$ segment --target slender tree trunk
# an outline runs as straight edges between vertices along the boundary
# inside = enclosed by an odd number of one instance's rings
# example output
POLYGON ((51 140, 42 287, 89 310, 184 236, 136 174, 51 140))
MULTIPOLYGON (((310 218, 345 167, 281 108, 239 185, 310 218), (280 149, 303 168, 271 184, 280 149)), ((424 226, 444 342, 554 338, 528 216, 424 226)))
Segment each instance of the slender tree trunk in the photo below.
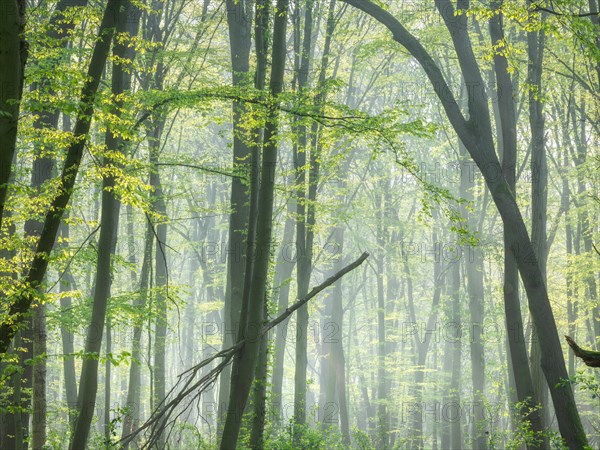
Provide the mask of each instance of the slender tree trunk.
MULTIPOLYGON (((139 427, 140 416, 141 386, 141 362, 142 352, 141 343, 143 328, 143 324, 141 318, 135 318, 133 326, 132 349, 131 357, 132 361, 130 366, 127 398, 125 406, 126 410, 126 414, 124 420, 122 437, 124 438, 139 427)), ((134 307, 138 310, 143 311, 146 307, 150 282, 150 276, 153 244, 155 239, 152 225, 148 220, 144 240, 144 249, 142 266, 140 276, 139 291, 134 301, 134 307)), ((124 450, 128 450, 127 449, 131 442, 127 441, 124 445, 124 450)))
MULTIPOLYGON (((310 202, 315 200, 306 195, 306 170, 308 147, 308 130, 306 126, 298 126, 299 142, 295 148, 294 163, 297 176, 296 180, 297 190, 297 225, 296 229, 297 249, 297 280, 298 298, 305 296, 308 292, 312 270, 313 224, 307 216, 307 209, 311 209, 306 200, 310 202)), ((308 308, 305 304, 297 313, 295 351, 294 398, 294 419, 297 424, 302 425, 306 423, 307 393, 307 380, 306 373, 308 361, 307 349, 308 329, 308 308)), ((314 0, 308 0, 305 5, 304 34, 299 57, 299 63, 297 76, 298 88, 300 92, 307 88, 311 62, 314 0)), ((295 35, 300 34, 299 26, 295 26, 295 35)), ((311 160, 310 170, 312 175, 314 168, 311 160)), ((309 175, 309 185, 315 180, 309 175)), ((296 15, 300 14, 296 10, 296 15)))
MULTIPOLYGON (((110 296, 112 279, 111 266, 111 258, 115 251, 118 232, 120 201, 114 191, 115 179, 111 174, 103 178, 101 227, 98 247, 97 268, 93 296, 92 315, 85 343, 85 351, 79 386, 78 403, 78 413, 70 443, 70 450, 77 450, 86 447, 97 394, 98 374, 98 365, 107 307, 110 296)), ((108 20, 117 20, 116 27, 118 33, 128 33, 132 36, 137 35, 137 19, 132 21, 130 17, 138 17, 136 8, 127 0, 114 4, 108 3, 106 15, 115 15, 115 6, 118 12, 117 17, 108 20), (128 16, 132 11, 134 16, 128 16)), ((131 77, 124 64, 114 63, 113 68, 111 92, 116 97, 129 90, 131 86, 131 77)), ((121 41, 116 41, 112 52, 117 60, 134 59, 134 49, 121 41)), ((109 129, 106 134, 106 147, 121 154, 124 150, 124 141, 109 129)), ((103 165, 108 166, 116 163, 110 157, 105 156, 103 165)), ((115 115, 120 116, 121 100, 116 100, 115 115)))
MULTIPOLYGON (((76 418, 75 409, 77 405, 77 387, 74 352, 74 335, 67 325, 61 323, 61 337, 63 353, 63 366, 66 402, 69 410, 68 413, 70 426, 72 427, 76 418)), ((75 280, 67 267, 62 275, 60 283, 60 292, 63 293, 76 290, 75 280)), ((61 296, 60 300, 61 314, 63 316, 70 314, 70 310, 72 306, 72 300, 70 296, 61 296)), ((61 237, 65 242, 69 242, 69 224, 64 222, 61 226, 61 237)))
MULTIPOLYGON (((545 143, 544 139, 545 131, 542 97, 543 93, 542 84, 543 53, 545 44, 545 34, 543 30, 528 33, 528 83, 530 87, 529 92, 529 120, 531 135, 531 166, 532 180, 531 184, 532 206, 532 241, 544 283, 546 284, 546 267, 548 254, 547 219, 547 190, 548 178, 545 143)), ((534 391, 534 398, 543 406, 540 414, 542 421, 542 427, 548 426, 550 419, 547 390, 547 386, 541 367, 541 351, 539 336, 535 333, 532 340, 531 355, 531 372, 534 391)), ((546 437, 544 445, 548 445, 546 437)))
MULTIPOLYGON (((277 272, 275 278, 276 295, 278 298, 278 314, 283 313, 288 306, 289 301, 290 281, 295 264, 294 253, 290 245, 294 242, 294 234, 295 220, 291 217, 295 208, 295 202, 289 199, 287 209, 287 216, 284 228, 282 246, 278 258, 276 266, 277 272)), ((287 339, 288 321, 284 321, 280 326, 276 328, 276 334, 275 338, 271 398, 271 409, 273 414, 279 423, 282 413, 282 395, 285 349, 287 339)))
MULTIPOLYGON (((571 260, 574 254, 573 243, 573 232, 571 222, 570 211, 571 195, 567 173, 569 165, 566 139, 563 139, 563 152, 562 171, 561 175, 562 181, 561 204, 565 215, 565 241, 567 264, 566 280, 567 296, 567 310, 568 328, 569 336, 576 340, 577 338, 576 328, 577 312, 577 304, 575 296, 571 260)), ((575 363, 576 359, 573 352, 569 352, 568 363, 568 371, 569 377, 575 376, 575 363)), ((562 134, 566 134, 564 128, 562 134)))
MULTIPOLYGON (((268 349, 269 343, 264 335, 260 340, 260 346, 259 346, 255 377, 253 389, 252 418, 252 425, 250 443, 250 448, 254 450, 260 450, 264 448, 264 429, 267 412, 265 407, 266 405, 268 357, 268 349)), ((263 307, 263 317, 267 317, 267 304, 265 300, 263 307)))
MULTIPOLYGON (((250 212, 248 225, 247 258, 246 262, 242 310, 243 316, 247 315, 254 276, 254 260, 258 255, 256 246, 260 183, 260 150, 265 144, 262 139, 265 130, 256 128, 253 134, 257 137, 251 148, 250 212)), ((267 381, 269 356, 268 352, 269 348, 268 333, 258 337, 260 341, 256 366, 252 407, 253 411, 253 416, 250 440, 250 447, 257 450, 264 448, 264 430, 266 418, 267 381)), ((257 66, 255 76, 255 88, 260 91, 264 91, 266 83, 266 78, 268 50, 268 37, 267 32, 270 19, 270 1, 262 0, 256 3, 255 40, 257 59, 257 66)), ((263 301, 263 319, 268 318, 268 307, 265 289, 265 297, 263 301)))
MULTIPOLYGON (((485 398, 484 394, 485 382, 485 360, 483 335, 484 319, 484 305, 483 254, 479 246, 468 247, 462 253, 464 257, 467 280, 467 292, 469 300, 470 324, 469 336, 471 359, 471 369, 473 404, 472 414, 473 412, 471 433, 474 450, 485 450, 487 446, 486 436, 487 426, 485 414, 485 398)), ((460 185, 460 197, 470 201, 474 200, 472 189, 474 181, 468 160, 467 151, 459 140, 461 174, 460 185)), ((480 232, 481 228, 471 213, 464 206, 461 210, 461 214, 470 228, 480 232)))
MULTIPOLYGON (((422 341, 414 303, 413 285, 407 258, 405 255, 403 265, 407 283, 407 299, 410 321, 415 326, 414 333, 414 345, 417 356, 415 378, 415 397, 414 408, 410 408, 412 415, 411 425, 410 448, 414 450, 423 448, 423 394, 427 356, 429 352, 432 338, 432 334, 427 332, 422 341)), ((435 330, 438 315, 438 311, 444 279, 441 257, 436 257, 434 262, 433 277, 433 283, 434 289, 430 314, 427 321, 426 330, 435 330)), ((432 240, 433 245, 439 245, 439 240, 437 230, 433 229, 432 240)), ((437 220, 438 213, 434 210, 432 219, 437 220)))
POLYGON ((386 181, 381 187, 384 192, 383 194, 377 194, 377 210, 379 217, 377 228, 377 241, 381 253, 376 261, 377 267, 377 388, 377 447, 383 449, 388 448, 389 438, 388 396, 387 383, 386 356, 387 355, 386 342, 386 298, 384 288, 384 277, 388 256, 385 249, 388 244, 389 235, 386 222, 389 220, 389 196, 388 189, 389 187, 386 181))
MULTIPOLYGON (((236 177, 232 179, 230 202, 231 210, 230 218, 227 266, 227 290, 225 300, 225 332, 223 344, 225 349, 236 343, 242 302, 246 259, 246 239, 245 232, 248 228, 249 208, 249 187, 242 178, 236 177)), ((252 9, 254 0, 226 0, 227 17, 231 58, 233 86, 242 88, 250 85, 250 58, 252 27, 252 9)), ((243 128, 248 110, 244 102, 233 102, 233 169, 243 174, 248 174, 247 168, 251 150, 246 141, 243 128)), ((230 376, 229 366, 220 374, 219 405, 219 431, 228 407, 230 376)))
POLYGON ((111 431, 110 427, 111 423, 110 413, 111 407, 111 391, 112 387, 111 382, 111 368, 112 364, 110 356, 112 353, 112 325, 111 318, 107 316, 106 321, 105 352, 107 357, 105 364, 104 387, 104 406, 103 429, 106 449, 110 449, 111 431))
POLYGON ((448 415, 445 419, 451 421, 451 448, 458 449, 463 447, 462 429, 461 422, 462 416, 461 397, 460 393, 461 383, 462 333, 460 299, 460 281, 461 277, 460 270, 460 261, 456 261, 450 266, 451 276, 452 316, 452 320, 456 333, 452 340, 452 369, 450 393, 451 405, 455 405, 458 409, 458 417, 455 417, 455 413, 451 412, 452 407, 448 409, 448 415))
MULTIPOLYGON (((269 107, 265 130, 261 172, 261 179, 258 200, 256 238, 257 255, 255 261, 247 311, 247 317, 241 317, 245 323, 243 331, 238 337, 244 336, 245 342, 233 361, 229 406, 220 445, 221 450, 228 450, 236 447, 242 418, 255 373, 257 358, 261 340, 258 333, 263 324, 263 315, 271 248, 274 194, 278 147, 277 141, 278 127, 278 111, 276 103, 269 107)), ((288 6, 288 0, 278 0, 274 22, 270 93, 275 100, 282 91, 286 53, 286 37, 288 6)))
MULTIPOLYGON (((167 211, 158 164, 158 154, 160 150, 160 140, 164 126, 164 118, 159 118, 153 126, 152 138, 149 143, 151 164, 153 168, 150 178, 150 184, 154 190, 152 202, 153 211, 159 215, 159 221, 154 223, 154 230, 156 243, 155 250, 155 298, 156 318, 154 332, 154 346, 153 351, 154 355, 153 376, 153 404, 156 408, 166 397, 166 361, 165 354, 168 319, 167 300, 168 293, 167 252, 167 211)), ((166 444, 162 435, 158 440, 157 444, 161 449, 166 444)))

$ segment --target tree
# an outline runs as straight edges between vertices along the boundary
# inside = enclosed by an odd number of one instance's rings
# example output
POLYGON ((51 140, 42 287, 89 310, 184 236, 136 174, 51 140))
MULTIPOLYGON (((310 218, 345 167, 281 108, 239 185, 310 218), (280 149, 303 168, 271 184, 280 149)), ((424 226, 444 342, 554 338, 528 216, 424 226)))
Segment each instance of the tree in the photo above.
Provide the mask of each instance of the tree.
MULTIPOLYGON (((455 15, 454 7, 437 0, 436 5, 450 33, 466 85, 476 87, 469 92, 469 120, 463 116, 438 66, 423 46, 393 15, 369 1, 343 0, 349 4, 362 10, 383 24, 392 32, 394 39, 406 48, 420 64, 439 96, 447 116, 455 131, 482 173, 505 227, 514 231, 507 238, 507 246, 515 259, 527 294, 530 311, 540 338, 543 371, 551 391, 561 434, 569 446, 583 448, 587 443, 572 392, 556 386, 568 377, 553 314, 539 264, 535 257, 532 244, 514 195, 506 178, 500 169, 500 163, 494 149, 490 116, 486 99, 479 88, 484 86, 479 66, 473 53, 464 13, 455 15)), ((468 10, 468 1, 458 1, 459 10, 468 10)), ((510 126, 502 123, 503 128, 510 126)))
POLYGON ((238 337, 244 336, 245 342, 233 363, 232 374, 231 391, 228 410, 221 440, 221 449, 235 448, 238 437, 242 417, 255 373, 256 363, 261 340, 258 333, 263 323, 263 315, 270 255, 275 178, 274 173, 277 163, 277 141, 278 119, 277 97, 282 92, 286 50, 286 37, 288 0, 278 0, 274 16, 272 59, 269 93, 273 100, 268 109, 264 137, 257 210, 256 247, 259 251, 255 260, 247 307, 242 306, 240 318, 243 323, 242 333, 238 333, 238 337))
MULTIPOLYGON (((115 253, 119 220, 120 202, 115 191, 115 176, 111 166, 116 165, 115 156, 105 156, 104 165, 107 173, 103 178, 101 226, 98 248, 98 258, 91 320, 86 339, 85 354, 81 372, 78 397, 78 412, 70 445, 71 450, 86 447, 97 394, 98 363, 112 280, 111 258, 115 253)), ((108 3, 106 14, 117 16, 109 20, 116 20, 116 31, 118 39, 113 46, 113 54, 118 63, 113 64, 111 90, 115 100, 115 108, 114 113, 117 118, 122 115, 123 103, 119 98, 131 88, 131 75, 129 69, 124 66, 134 60, 135 53, 131 44, 123 41, 137 36, 139 14, 137 9, 131 2, 123 1, 112 5, 108 3), (110 6, 117 7, 116 11, 110 10, 110 6)), ((108 129, 106 136, 107 151, 123 155, 125 142, 115 129, 108 129)))

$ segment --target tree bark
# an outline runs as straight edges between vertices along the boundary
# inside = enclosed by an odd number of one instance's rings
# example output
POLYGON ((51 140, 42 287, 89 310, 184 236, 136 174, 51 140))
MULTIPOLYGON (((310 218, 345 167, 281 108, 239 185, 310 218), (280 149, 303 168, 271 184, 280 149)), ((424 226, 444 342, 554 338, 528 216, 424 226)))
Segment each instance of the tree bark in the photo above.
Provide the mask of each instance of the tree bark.
MULTIPOLYGON (((155 297, 156 317, 154 335, 153 396, 153 405, 158 406, 166 398, 166 361, 165 354, 168 319, 167 299, 168 293, 167 244, 167 211, 158 164, 158 154, 160 150, 160 140, 164 126, 164 118, 159 118, 152 126, 152 137, 149 143, 150 150, 150 161, 153 168, 150 178, 150 184, 154 190, 152 200, 152 210, 159 215, 159 221, 153 224, 156 244, 155 249, 155 297)), ((160 449, 166 444, 162 435, 158 439, 157 443, 160 449)))
MULTIPOLYGON (((294 202, 290 199, 288 202, 287 212, 287 216, 284 228, 282 247, 278 256, 276 267, 275 283, 274 284, 277 288, 275 292, 278 299, 278 313, 282 313, 287 308, 289 301, 290 281, 295 264, 295 260, 289 244, 294 243, 294 234, 295 222, 291 216, 295 208, 294 202)), ((282 417, 282 401, 285 349, 287 338, 288 322, 286 321, 276 330, 274 351, 271 398, 271 409, 276 421, 279 422, 282 417)))
MULTIPOLYGON (((25 64, 27 57, 27 45, 23 38, 26 2, 22 0, 8 0, 3 3, 3 13, 0 22, 0 34, 3 50, 0 54, 0 85, 3 89, 0 93, 0 109, 3 113, 0 117, 0 162, 0 230, 2 226, 2 220, 8 188, 8 184, 11 174, 11 167, 15 153, 19 118, 20 102, 24 81, 25 64)), ((0 349, 0 353, 6 351, 7 345, 4 350, 0 349)))
MULTIPOLYGON (((143 329, 141 320, 136 318, 133 325, 132 349, 131 356, 132 361, 130 366, 127 399, 125 404, 126 412, 123 427, 122 437, 127 436, 139 427, 140 415, 141 369, 141 359, 142 353, 141 342, 143 329)), ((151 223, 148 221, 145 234, 144 243, 143 261, 140 276, 139 291, 134 301, 134 307, 140 310, 144 310, 147 304, 151 265, 153 244, 155 239, 151 223)), ((125 450, 127 449, 131 442, 126 440, 123 444, 125 450)))
MULTIPOLYGON (((71 429, 74 424, 76 417, 75 409, 77 405, 77 384, 75 367, 74 348, 74 335, 67 325, 61 324, 61 332, 63 355, 63 366, 65 390, 65 396, 68 409, 69 423, 71 429)), ((69 269, 67 267, 62 275, 60 283, 60 293, 76 290, 76 286, 75 281, 69 269)), ((69 314, 72 305, 72 300, 70 296, 61 296, 60 304, 62 316, 69 314)), ((69 240, 69 226, 66 222, 61 225, 61 233, 62 237, 67 243, 69 240)))
MULTIPOLYGON (((298 128, 298 145, 294 146, 294 163, 296 174, 297 198, 296 202, 297 212, 296 232, 297 246, 297 281, 298 297, 303 297, 308 292, 312 270, 312 257, 314 214, 314 198, 310 198, 312 193, 306 194, 307 169, 308 137, 309 129, 301 124, 298 128), (312 221, 310 215, 313 210, 312 221)), ((308 361, 307 349, 308 329, 308 310, 306 306, 298 310, 296 326, 294 387, 294 421, 300 425, 306 424, 307 392, 307 381, 306 372, 308 361)), ((296 69, 297 73, 298 90, 301 94, 308 86, 313 44, 312 40, 314 0, 308 0, 305 5, 304 34, 299 57, 299 65, 296 69)), ((310 163, 309 188, 312 192, 313 174, 315 169, 313 165, 314 149, 312 149, 310 163)), ((295 29, 295 35, 299 34, 299 25, 295 29)))
MULTIPOLYGON (((483 330, 484 332, 484 263, 482 250, 478 246, 468 247, 465 260, 465 270, 467 278, 467 292, 469 300, 470 326, 470 341, 472 390, 473 402, 473 416, 471 433, 474 450, 485 450, 487 446, 486 434, 487 428, 485 413, 485 352, 483 330)), ((460 186, 460 197, 473 202, 474 198, 470 185, 474 182, 468 161, 468 154, 461 142, 459 142, 461 175, 460 186)), ((467 220, 467 224, 476 225, 476 231, 481 231, 474 217, 463 207, 460 214, 467 220)))
MULTIPOLYGON (((527 32, 528 52, 529 120, 531 135, 531 175, 532 214, 531 236, 535 254, 540 266, 543 282, 547 285, 547 278, 546 269, 548 253, 547 218, 547 194, 548 174, 545 143, 545 128, 542 98, 542 81, 543 56, 545 44, 545 33, 543 29, 539 31, 527 32)), ((548 402, 548 390, 541 367, 541 350, 538 333, 533 335, 531 351, 531 370, 534 393, 534 398, 543 406, 540 414, 543 427, 547 427, 551 419, 548 402)))

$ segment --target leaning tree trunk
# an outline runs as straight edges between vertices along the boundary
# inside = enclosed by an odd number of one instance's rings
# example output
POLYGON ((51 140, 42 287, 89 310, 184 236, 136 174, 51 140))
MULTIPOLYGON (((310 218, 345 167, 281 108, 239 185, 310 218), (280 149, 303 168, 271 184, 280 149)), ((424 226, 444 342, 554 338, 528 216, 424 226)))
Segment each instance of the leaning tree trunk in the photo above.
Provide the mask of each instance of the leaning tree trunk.
MULTIPOLYGON (((579 415, 572 390, 561 387, 561 381, 568 377, 560 341, 548 294, 525 223, 513 192, 502 173, 501 167, 495 152, 488 101, 482 89, 469 89, 469 120, 465 119, 439 67, 421 43, 391 14, 369 0, 342 0, 371 15, 385 25, 393 34, 394 39, 406 48, 417 60, 433 85, 451 124, 481 172, 506 229, 513 230, 507 237, 507 246, 515 259, 527 294, 530 312, 540 339, 542 355, 542 367, 551 392, 561 434, 570 448, 584 448, 588 443, 579 415)), ((436 5, 450 33, 466 86, 484 87, 479 65, 475 57, 468 32, 467 16, 463 14, 455 14, 454 5, 442 0, 435 0, 436 5)), ((468 2, 459 0, 459 8, 468 9, 468 2)), ((511 125, 507 123, 502 123, 503 128, 511 125)), ((503 94, 500 98, 509 97, 503 94)))
MULTIPOLYGON (((504 232, 505 252, 504 273, 504 302, 510 352, 517 391, 517 399, 533 412, 526 416, 530 422, 534 432, 539 435, 543 430, 543 426, 540 412, 535 409, 535 401, 533 383, 528 363, 526 344, 524 338, 519 296, 519 276, 516 258, 511 252, 509 239, 513 231, 505 225, 504 232)), ((516 132, 516 117, 513 100, 513 96, 507 94, 513 92, 512 82, 508 70, 506 57, 497 53, 494 57, 494 65, 498 89, 503 95, 498 95, 498 105, 500 128, 502 135, 502 172, 514 196, 516 192, 517 139, 516 132)), ((490 34, 494 45, 504 40, 504 35, 502 21, 502 15, 498 14, 490 22, 490 34)))

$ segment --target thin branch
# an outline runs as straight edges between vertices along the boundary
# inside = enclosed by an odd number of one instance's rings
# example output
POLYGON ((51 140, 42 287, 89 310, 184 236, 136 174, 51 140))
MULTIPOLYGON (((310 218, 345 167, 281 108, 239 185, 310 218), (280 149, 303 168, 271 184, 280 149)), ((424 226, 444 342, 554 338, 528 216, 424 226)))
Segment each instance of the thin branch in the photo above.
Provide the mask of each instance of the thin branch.
POLYGON ((162 163, 157 163, 154 165, 161 166, 165 166, 182 167, 191 168, 199 170, 206 172, 225 176, 233 178, 246 179, 244 176, 233 173, 211 168, 204 166, 191 164, 171 162, 166 162, 162 163))
POLYGON ((275 319, 265 325, 262 330, 261 334, 263 335, 276 326, 287 319, 291 314, 304 305, 311 299, 323 290, 333 284, 339 279, 359 266, 370 256, 368 252, 364 252, 358 259, 335 274, 316 287, 313 288, 306 296, 299 300, 289 307, 275 319))
POLYGON ((47 293, 52 291, 62 279, 69 268, 70 268, 71 264, 75 258, 95 233, 99 230, 101 226, 99 224, 96 228, 91 231, 85 239, 80 245, 72 256, 67 263, 66 267, 53 285, 47 289, 47 293))
POLYGON ((565 17, 576 17, 580 18, 598 16, 600 12, 577 13, 562 13, 555 10, 539 6, 535 6, 532 11, 539 12, 545 12, 556 16, 565 17))

